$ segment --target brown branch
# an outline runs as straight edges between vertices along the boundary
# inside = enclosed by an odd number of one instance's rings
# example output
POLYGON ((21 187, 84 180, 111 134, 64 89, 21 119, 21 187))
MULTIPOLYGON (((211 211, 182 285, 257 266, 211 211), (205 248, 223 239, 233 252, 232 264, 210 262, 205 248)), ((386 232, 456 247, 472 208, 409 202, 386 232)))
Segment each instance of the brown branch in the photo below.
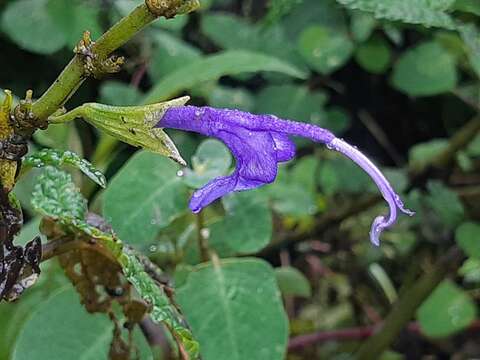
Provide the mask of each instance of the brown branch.
MULTIPOLYGON (((330 341, 343 341, 362 340, 370 337, 376 333, 381 328, 382 324, 358 327, 329 331, 321 331, 309 334, 301 335, 290 339, 288 347, 288 351, 299 351, 305 349, 306 347, 315 345, 330 341)), ((406 328, 411 333, 423 335, 419 325, 417 322, 410 322, 406 328)), ((468 327, 468 331, 476 330, 480 329, 480 320, 476 320, 468 327)))

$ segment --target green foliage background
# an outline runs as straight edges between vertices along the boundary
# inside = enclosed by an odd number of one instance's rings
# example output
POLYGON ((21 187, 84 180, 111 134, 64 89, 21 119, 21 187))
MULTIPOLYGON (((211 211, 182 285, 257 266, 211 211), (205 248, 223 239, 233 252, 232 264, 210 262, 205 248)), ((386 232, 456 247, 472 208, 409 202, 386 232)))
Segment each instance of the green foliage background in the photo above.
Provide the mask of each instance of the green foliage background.
MULTIPOLYGON (((386 207, 376 201, 377 191, 367 176, 350 162, 322 148, 298 139, 298 158, 280 168, 276 183, 251 192, 231 194, 204 211, 201 220, 187 209, 189 194, 207 181, 230 172, 234 162, 223 144, 184 133, 169 132, 189 166, 184 170, 170 160, 120 144, 82 122, 51 126, 34 134, 32 148, 71 149, 106 173, 108 185, 103 191, 74 169, 71 173, 76 184, 90 201, 90 210, 104 215, 123 242, 148 256, 174 280, 177 299, 205 360, 244 359, 336 359, 356 349, 360 340, 318 342, 287 352, 288 339, 314 332, 368 326, 385 318, 398 298, 455 243, 464 251, 463 263, 436 288, 415 314, 421 333, 406 330, 383 359, 419 358, 426 355, 467 357, 480 356, 478 334, 465 332, 477 319, 480 290, 479 136, 454 154, 452 163, 427 173, 419 182, 411 184, 412 175, 445 149, 462 126, 480 112, 480 39, 478 29, 480 6, 476 0, 203 0, 199 12, 169 20, 160 19, 118 51, 128 59, 120 75, 99 81, 89 80, 67 105, 69 109, 91 100, 112 105, 135 105, 163 101, 182 94, 192 95, 191 103, 272 114, 325 127, 358 146, 380 164, 409 207, 418 212, 414 218, 400 218, 397 225, 384 234, 381 248, 372 247, 367 238, 371 220, 386 207), (220 259, 202 264, 196 237, 204 236, 220 259)), ((30 87, 38 97, 67 63, 82 32, 88 29, 94 39, 142 1, 132 0, 9 0, 0 2, 0 87, 10 89, 19 97, 30 87)), ((104 315, 89 315, 53 260, 43 265, 42 280, 15 304, 0 304, 0 359, 105 359, 113 326, 104 315)), ((29 220, 16 242, 25 243, 38 232, 38 217, 29 201, 40 170, 34 170, 22 179, 15 190, 29 220)), ((158 349, 150 349, 138 330, 135 337, 141 359, 159 358, 158 349)))

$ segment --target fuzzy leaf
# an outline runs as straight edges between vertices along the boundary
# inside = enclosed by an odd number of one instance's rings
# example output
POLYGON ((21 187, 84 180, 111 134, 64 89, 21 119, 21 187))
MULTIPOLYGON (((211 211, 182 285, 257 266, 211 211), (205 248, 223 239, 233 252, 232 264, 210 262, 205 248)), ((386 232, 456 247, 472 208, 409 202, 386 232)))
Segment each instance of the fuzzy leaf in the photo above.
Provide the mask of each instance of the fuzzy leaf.
POLYGON ((38 168, 48 166, 60 167, 66 164, 77 168, 93 181, 105 189, 106 183, 105 176, 90 163, 86 160, 81 158, 76 154, 70 151, 64 151, 53 149, 44 149, 24 158, 22 163, 23 167, 34 167, 38 168))
POLYGON ((43 215, 56 219, 84 219, 87 211, 87 202, 80 193, 73 182, 71 175, 67 173, 50 166, 48 166, 42 174, 38 177, 36 186, 32 195, 32 204, 36 211, 43 215))
POLYGON ((186 327, 182 325, 182 320, 179 314, 174 307, 161 287, 159 287, 145 271, 143 266, 133 253, 124 250, 121 262, 122 262, 124 273, 129 282, 133 284, 140 296, 151 305, 151 316, 154 322, 166 324, 169 329, 182 344, 192 360, 198 358, 199 350, 199 345, 193 338, 192 334, 186 327))
POLYGON ((350 9, 356 9, 372 13, 378 19, 383 19, 395 21, 400 21, 412 24, 420 24, 429 27, 439 27, 449 29, 455 29, 455 25, 454 21, 445 11, 452 6, 455 0, 336 0, 341 4, 350 9))
MULTIPOLYGON (((34 189, 31 202, 34 209, 43 216, 57 220, 66 227, 84 233, 90 237, 102 241, 116 241, 111 234, 107 234, 88 224, 85 220, 87 212, 87 201, 80 192, 74 183, 71 175, 52 166, 47 166, 44 172, 37 178, 37 184, 34 189)), ((115 251, 119 251, 118 247, 111 247, 110 250, 115 251)))

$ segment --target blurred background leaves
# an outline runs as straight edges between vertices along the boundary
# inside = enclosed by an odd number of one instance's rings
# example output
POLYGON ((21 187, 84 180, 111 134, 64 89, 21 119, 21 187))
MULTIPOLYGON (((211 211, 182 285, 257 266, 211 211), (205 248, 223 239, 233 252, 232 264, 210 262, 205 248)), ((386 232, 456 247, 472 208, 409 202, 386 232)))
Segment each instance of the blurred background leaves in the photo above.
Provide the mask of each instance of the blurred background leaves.
MULTIPOLYGON (((282 359, 287 345, 287 314, 291 341, 310 333, 331 334, 332 330, 377 325, 387 316, 394 302, 455 243, 466 253, 458 272, 453 270, 417 311, 414 325, 421 330, 401 332, 383 358, 480 357, 479 334, 465 329, 476 325, 480 295, 479 225, 480 136, 455 153, 448 165, 425 172, 421 180, 412 175, 450 147, 452 137, 480 111, 480 40, 478 31, 480 8, 476 0, 261 0, 203 0, 200 11, 170 20, 159 20, 118 51, 128 59, 123 71, 114 78, 87 82, 66 106, 70 109, 85 102, 97 101, 113 105, 139 105, 189 93, 192 104, 234 108, 317 124, 357 145, 382 166, 398 191, 407 193, 404 201, 418 216, 404 219, 384 235, 382 247, 374 249, 367 240, 372 217, 386 211, 368 177, 350 162, 307 141, 299 141, 298 159, 280 167, 276 182, 254 192, 234 194, 206 209, 200 218, 188 212, 188 194, 213 176, 228 174, 234 165, 223 144, 186 133, 169 132, 190 167, 184 169, 166 159, 119 144, 82 122, 53 126, 35 134, 31 147, 50 147, 73 150, 106 172, 109 184, 104 192, 75 170, 70 173, 90 201, 90 209, 103 214, 123 241, 146 254, 176 281, 178 300, 199 342, 204 360, 224 360, 226 354, 236 353, 238 359, 282 359), (203 262, 197 239, 203 238, 220 256, 219 262, 203 262), (246 259, 238 255, 256 255, 264 260, 246 259), (280 307, 279 288, 285 307, 280 307)), ((90 30, 94 39, 142 0, 8 0, 0 3, 0 87, 12 89, 20 98, 28 87, 39 97, 71 57, 73 48, 84 30, 90 30)), ((64 353, 28 340, 44 330, 45 319, 64 318, 79 325, 69 330, 85 344, 91 344, 91 333, 81 330, 82 325, 102 333, 108 322, 84 314, 54 262, 47 262, 40 283, 14 304, 0 304, 0 358, 41 359, 64 353)), ((287 353, 289 359, 339 358, 359 346, 361 338, 309 342, 287 353)), ((15 191, 24 206, 27 224, 17 241, 30 241, 39 223, 29 201, 37 173, 31 172, 21 179, 15 191)), ((60 324, 52 327, 51 337, 63 336, 60 324)), ((96 358, 108 350, 98 347, 96 358)), ((142 359, 153 355, 141 352, 142 359)))

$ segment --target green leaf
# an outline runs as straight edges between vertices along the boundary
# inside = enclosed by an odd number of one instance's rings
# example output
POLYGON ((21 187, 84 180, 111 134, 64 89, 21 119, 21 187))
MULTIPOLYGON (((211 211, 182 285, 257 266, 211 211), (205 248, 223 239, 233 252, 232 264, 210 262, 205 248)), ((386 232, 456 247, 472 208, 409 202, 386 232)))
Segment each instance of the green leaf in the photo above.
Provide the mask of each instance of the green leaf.
POLYGON ((298 66, 301 66, 301 60, 295 50, 294 45, 287 36, 284 28, 278 25, 267 27, 250 23, 243 18, 231 14, 221 13, 214 13, 203 17, 201 24, 202 31, 216 44, 224 49, 233 50, 247 50, 272 56, 298 66))
POLYGON ((132 252, 124 252, 122 259, 123 270, 126 277, 131 284, 133 284, 138 293, 151 307, 150 315, 153 321, 159 324, 164 322, 168 327, 181 342, 191 358, 193 360, 198 358, 199 347, 198 343, 194 340, 190 331, 182 324, 183 320, 178 312, 172 304, 170 300, 161 287, 146 273, 142 264, 132 252))
POLYGON ((409 160, 410 166, 414 167, 419 168, 423 166, 430 161, 436 156, 447 148, 449 143, 448 139, 440 139, 433 139, 427 142, 415 145, 410 149, 409 154, 409 160))
POLYGON ((465 216, 465 211, 462 203, 457 194, 438 181, 429 181, 427 185, 429 193, 427 198, 427 202, 439 218, 442 223, 452 228, 459 225, 465 216))
POLYGON ((274 272, 268 264, 258 259, 232 259, 199 265, 189 276, 185 285, 177 290, 177 299, 196 337, 199 341, 202 359, 207 360, 227 359, 232 360, 279 360, 284 359, 288 335, 288 322, 279 295, 274 272))
POLYGON ((315 25, 307 28, 301 33, 298 43, 298 48, 300 53, 310 66, 317 71, 323 74, 330 74, 344 65, 349 59, 353 51, 353 44, 346 34, 321 26, 315 25))
POLYGON ((385 72, 388 68, 390 64, 391 58, 391 51, 389 45, 383 38, 375 37, 365 43, 360 45, 357 49, 355 54, 355 58, 358 64, 362 66, 366 70, 372 73, 376 74, 380 74, 385 72))
POLYGON ((18 337, 12 358, 14 360, 48 359, 53 360, 76 359, 89 360, 104 359, 108 358, 109 345, 112 338, 113 327, 107 316, 102 314, 89 314, 80 303, 80 299, 73 288, 66 288, 58 292, 47 300, 41 303, 25 324, 18 337), (59 346, 51 346, 53 338, 59 346))
POLYGON ((142 95, 138 89, 125 83, 118 81, 111 80, 103 82, 100 88, 100 96, 101 102, 109 105, 118 106, 129 106, 138 104, 142 95))
POLYGON ((201 143, 192 159, 192 170, 188 169, 188 168, 184 170, 184 179, 186 184, 194 188, 200 188, 212 179, 226 174, 230 167, 232 162, 232 158, 228 149, 222 142, 212 139, 208 139, 201 143))
POLYGON ((272 216, 265 199, 259 198, 258 192, 252 191, 251 192, 235 193, 222 198, 222 202, 226 211, 226 215, 222 220, 211 225, 209 242, 212 246, 225 251, 226 255, 232 252, 240 254, 247 254, 257 252, 263 248, 270 242, 272 234, 272 216))
POLYGON ((32 195, 32 204, 36 211, 43 215, 56 219, 84 219, 87 211, 87 203, 73 182, 71 175, 65 172, 59 170, 51 166, 47 166, 42 174, 38 177, 36 186, 32 195))
POLYGON ((383 292, 388 301, 392 304, 396 301, 398 296, 395 287, 387 273, 383 267, 377 263, 371 263, 368 268, 369 275, 374 279, 383 292))
POLYGON ((260 113, 273 114, 285 119, 316 124, 320 126, 329 127, 329 121, 325 113, 324 106, 328 98, 323 92, 311 91, 305 86, 285 84, 286 85, 271 85, 264 88, 260 92, 256 97, 256 104, 254 110, 255 113, 260 113))
POLYGON ((295 41, 297 41, 299 36, 305 29, 311 25, 316 25, 328 28, 334 32, 346 34, 348 30, 347 21, 344 10, 341 7, 335 0, 324 0, 320 1, 316 0, 302 0, 302 3, 294 7, 292 11, 282 22, 285 29, 288 29, 288 35, 295 41))
POLYGON ((213 55, 197 60, 174 72, 168 75, 155 85, 151 91, 143 98, 143 103, 151 103, 164 100, 172 97, 182 91, 207 81, 216 80, 223 76, 263 71, 267 71, 278 72, 298 78, 305 78, 305 74, 293 66, 279 59, 261 54, 244 51, 238 51, 232 50, 213 55))
POLYGON ((332 195, 338 192, 357 193, 363 192, 369 188, 371 181, 367 174, 349 160, 338 156, 336 156, 330 159, 327 159, 320 164, 320 167, 318 179, 319 184, 326 195, 332 195))
POLYGON ((472 24, 466 24, 468 25, 463 25, 458 28, 460 34, 462 38, 463 42, 466 47, 469 60, 471 65, 473 69, 476 73, 478 78, 480 75, 480 32, 476 26, 472 24))
POLYGON ((41 54, 51 54, 59 50, 66 45, 66 35, 52 22, 47 10, 47 4, 48 0, 20 0, 18 1, 10 2, 3 13, 1 19, 1 25, 4 32, 20 47, 29 51, 41 54))
POLYGON ((69 150, 69 145, 70 139, 74 130, 72 127, 64 125, 58 125, 54 126, 50 126, 44 130, 37 130, 33 135, 35 142, 43 146, 65 150, 69 150))
POLYGON ((93 181, 102 187, 106 187, 106 181, 105 176, 90 163, 86 160, 81 158, 76 154, 70 151, 63 151, 52 149, 44 149, 27 156, 26 156, 22 163, 22 168, 34 167, 37 168, 48 166, 60 167, 64 165, 70 165, 77 168, 93 181))
POLYGON ((201 54, 200 50, 185 42, 180 38, 172 35, 165 31, 158 31, 153 35, 153 39, 158 47, 156 51, 154 52, 151 65, 148 70, 155 81, 157 81, 176 70, 185 66, 200 58, 201 54))
POLYGON ((281 292, 284 296, 294 296, 305 297, 307 298, 311 296, 311 287, 309 282, 305 275, 295 268, 293 267, 286 266, 284 267, 276 268, 275 273, 278 285, 281 292))
POLYGON ((219 86, 215 86, 213 90, 208 92, 207 96, 209 104, 214 107, 220 108, 237 109, 245 111, 252 111, 255 102, 254 98, 251 93, 241 88, 233 88, 217 85, 219 86))
POLYGON ((467 258, 458 271, 458 273, 464 277, 465 282, 469 283, 473 283, 477 284, 480 283, 480 260, 476 258, 467 258))
POLYGON ((315 196, 315 181, 318 164, 318 160, 312 156, 306 156, 297 161, 292 169, 287 171, 286 165, 279 168, 279 174, 275 183, 267 186, 263 190, 270 199, 273 209, 280 214, 292 216, 299 216, 312 215, 318 211, 315 196))
POLYGON ((367 40, 371 35, 375 29, 377 22, 374 17, 370 14, 365 12, 357 11, 353 11, 351 15, 351 32, 353 37, 355 41, 363 42, 367 40))
POLYGON ((102 28, 99 22, 99 7, 90 5, 78 0, 47 0, 47 9, 50 18, 49 21, 54 23, 57 27, 57 31, 63 34, 69 47, 73 48, 78 42, 82 38, 83 32, 87 30, 91 33, 92 39, 97 39, 103 33, 102 28))
POLYGON ((148 105, 119 107, 94 103, 86 103, 63 115, 50 117, 49 123, 62 123, 70 121, 76 118, 81 118, 113 137, 124 142, 136 147, 141 147, 152 152, 169 157, 183 165, 185 164, 173 142, 161 129, 156 126, 164 114, 170 107, 181 106, 185 104, 189 99, 189 97, 183 97, 165 102, 148 105))
POLYGON ((350 9, 360 10, 372 13, 378 19, 383 19, 395 21, 400 21, 411 24, 420 24, 429 27, 442 27, 448 29, 455 29, 455 21, 444 11, 449 9, 456 0, 336 0, 341 4, 350 9))
POLYGON ((392 80, 393 86, 402 91, 412 96, 430 96, 435 95, 453 90, 457 83, 458 75, 453 57, 445 49, 435 42, 427 42, 406 51, 401 57, 395 65, 392 80))
POLYGON ((416 314, 419 321, 422 332, 428 336, 433 337, 446 337, 464 329, 469 326, 476 317, 476 308, 475 304, 468 294, 449 280, 445 280, 439 285, 421 306, 416 314))
POLYGON ((134 155, 113 178, 104 195, 103 214, 111 223, 114 229, 121 239, 129 243, 141 246, 150 244, 154 240, 160 229, 168 225, 187 210, 187 188, 177 173, 180 168, 169 160, 147 152, 139 152, 134 155))
POLYGON ((33 208, 40 214, 58 221, 65 226, 76 232, 82 232, 95 239, 101 241, 105 241, 110 250, 116 252, 121 251, 120 247, 116 244, 113 235, 105 233, 90 225, 85 221, 87 213, 87 201, 82 195, 74 183, 71 175, 51 166, 47 166, 44 171, 38 178, 31 200, 33 208))
POLYGON ((480 16, 480 3, 476 0, 456 0, 453 9, 456 10, 460 11, 467 12, 480 16))
MULTIPOLYGON (((21 230, 19 234, 15 237, 15 244, 24 246, 25 245, 30 241, 35 238, 35 237, 40 235, 39 226, 40 228, 41 217, 37 216, 29 221, 23 225, 21 230)), ((45 240, 43 234, 42 237, 42 241, 45 240)))
POLYGON ((480 259, 480 224, 471 222, 467 222, 460 225, 456 230, 455 235, 455 239, 457 243, 468 256, 473 258, 480 259))

